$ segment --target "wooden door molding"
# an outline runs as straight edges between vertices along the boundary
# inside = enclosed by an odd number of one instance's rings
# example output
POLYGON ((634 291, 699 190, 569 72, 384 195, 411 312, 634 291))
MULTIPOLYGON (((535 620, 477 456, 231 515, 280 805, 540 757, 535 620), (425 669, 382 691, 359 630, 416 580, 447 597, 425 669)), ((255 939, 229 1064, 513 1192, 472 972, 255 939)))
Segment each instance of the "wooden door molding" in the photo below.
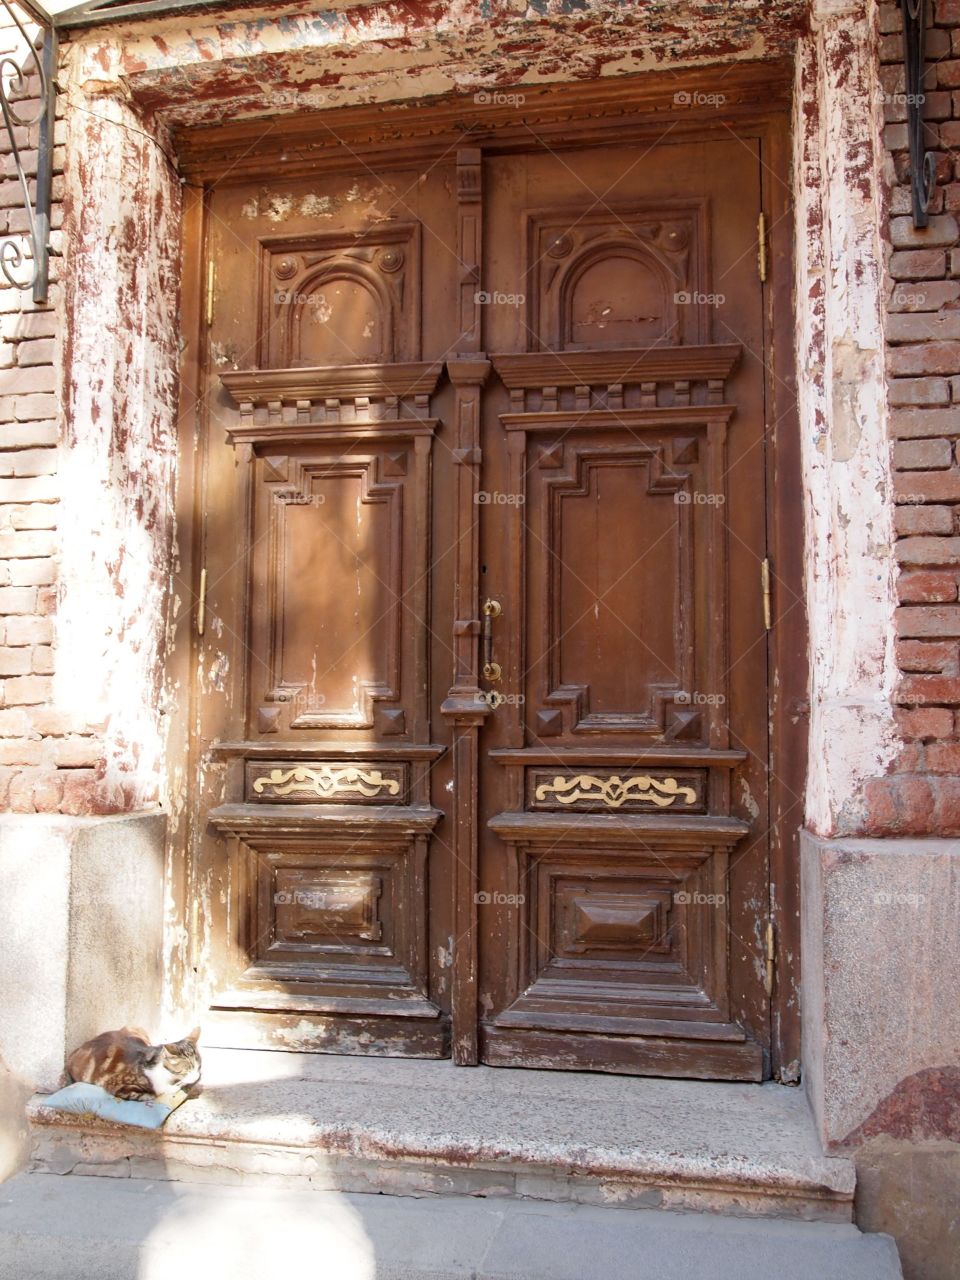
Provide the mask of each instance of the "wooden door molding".
POLYGON ((456 543, 455 596, 452 633, 453 681, 440 710, 450 725, 454 799, 452 816, 453 898, 452 1052, 455 1063, 472 1066, 478 1062, 478 961, 477 910, 479 731, 491 710, 479 687, 480 598, 479 525, 481 394, 492 367, 481 353, 481 274, 483 223, 482 152, 466 146, 457 152, 457 248, 460 270, 458 301, 460 332, 446 369, 454 388, 454 435, 453 458, 456 470, 456 498, 454 524, 456 543))
MULTIPOLYGON (((426 260, 414 220, 356 241, 337 230, 265 238, 259 284, 260 368, 215 372, 230 410, 215 409, 238 459, 235 496, 244 591, 277 581, 285 524, 308 508, 316 483, 349 485, 363 509, 394 510, 392 532, 374 535, 410 558, 411 612, 428 617, 430 545, 432 474, 442 438, 456 546, 451 638, 453 681, 430 715, 426 639, 389 622, 396 648, 371 681, 360 712, 303 707, 297 672, 283 669, 283 647, 297 635, 252 629, 239 643, 273 655, 265 683, 234 660, 235 695, 251 716, 252 734, 226 721, 197 757, 213 836, 197 832, 199 876, 182 897, 205 902, 199 916, 235 939, 213 1007, 225 1013, 246 1009, 249 1044, 294 1035, 297 999, 308 998, 316 1029, 300 1047, 350 1050, 365 1025, 389 1029, 393 1052, 452 1053, 457 1062, 510 1061, 522 1030, 530 1065, 553 1066, 575 1044, 569 1033, 589 1016, 615 1070, 684 1071, 678 1025, 705 1044, 696 1071, 751 1079, 768 1069, 738 1031, 722 982, 706 975, 705 957, 715 956, 719 917, 691 937, 672 996, 693 1014, 665 1031, 653 1005, 643 1012, 645 1057, 611 1031, 616 1003, 590 1014, 535 946, 511 954, 517 999, 488 1019, 480 970, 480 778, 485 754, 502 776, 506 802, 484 815, 502 845, 512 885, 529 884, 531 920, 554 894, 557 945, 583 969, 618 947, 617 930, 653 930, 664 902, 653 871, 666 860, 693 893, 719 892, 725 861, 743 832, 730 817, 731 773, 742 761, 714 704, 690 708, 664 686, 650 704, 611 718, 592 709, 590 684, 550 670, 551 636, 521 632, 515 611, 498 624, 498 661, 518 673, 531 654, 546 673, 528 708, 543 742, 526 742, 520 707, 493 708, 480 676, 481 597, 504 589, 481 576, 480 491, 487 485, 482 414, 494 381, 507 395, 498 411, 508 483, 533 498, 525 514, 555 521, 579 491, 589 494, 600 461, 642 477, 648 502, 671 502, 683 484, 722 488, 724 436, 735 408, 725 389, 743 364, 739 343, 711 341, 710 317, 701 309, 663 320, 683 341, 643 334, 637 345, 584 350, 571 300, 582 280, 613 250, 640 290, 657 287, 642 245, 649 241, 691 293, 710 289, 703 249, 711 212, 700 201, 673 200, 661 227, 644 200, 618 205, 637 226, 628 253, 602 217, 584 226, 568 247, 551 208, 531 207, 519 236, 550 259, 537 280, 524 351, 484 342, 490 311, 482 305, 485 156, 521 155, 525 143, 516 120, 490 118, 456 153, 455 212, 457 267, 452 350, 420 345, 403 311, 426 260), (377 298, 379 360, 296 367, 305 349, 288 325, 267 341, 274 281, 322 291, 332 270, 353 282, 359 312, 377 298), (353 941, 351 990, 336 990, 336 953, 317 943, 322 982, 283 1003, 276 975, 294 973, 299 919, 282 896, 315 892, 353 941), (449 1016, 427 950, 432 846, 450 849, 449 1016), (584 913, 571 841, 587 850, 603 880, 597 920, 584 913), (210 896, 212 841, 228 845, 231 888, 222 912, 210 896), (316 871, 318 840, 328 851, 325 886, 304 884, 306 862, 316 871), (446 752, 450 798, 439 798, 433 771, 446 752), (701 858, 684 847, 680 819, 699 832, 701 858), (650 813, 662 819, 653 853, 643 848, 650 813), (634 916, 611 924, 624 883, 634 916), (549 1022, 562 1006, 572 1020, 565 1035, 549 1022), (613 813, 631 838, 610 838, 613 813), (388 945, 390 960, 369 958, 388 945)), ((767 70, 738 80, 731 108, 764 152, 764 203, 771 212, 773 281, 764 294, 769 416, 769 537, 779 578, 802 588, 797 506, 790 372, 789 218, 775 175, 788 173, 782 123, 771 112, 767 70)), ((796 1057, 797 869, 790 852, 803 769, 803 637, 794 625, 773 634, 773 746, 781 763, 771 779, 773 914, 781 946, 773 998, 773 1071, 796 1057)), ((552 147, 641 138, 652 124, 623 85, 536 96, 534 112, 550 123, 552 147)), ((724 566, 716 507, 684 511, 686 525, 716 548, 704 580, 703 614, 718 617, 724 566)), ((531 562, 516 529, 516 507, 499 513, 517 600, 531 588, 531 562)), ((435 115, 425 106, 389 158, 392 166, 421 151, 435 115)), ((675 136, 729 136, 729 125, 687 118, 675 136)), ((195 150, 198 170, 212 165, 213 137, 195 150)), ((603 1066, 584 1039, 578 1050, 583 1065, 603 1066)), ((251 618, 250 595, 235 601, 239 617, 251 618)), ((344 164, 323 152, 316 173, 344 164)), ((725 665, 720 644, 707 657, 720 670, 725 665)), ((222 612, 225 589, 217 586, 211 607, 222 612)))

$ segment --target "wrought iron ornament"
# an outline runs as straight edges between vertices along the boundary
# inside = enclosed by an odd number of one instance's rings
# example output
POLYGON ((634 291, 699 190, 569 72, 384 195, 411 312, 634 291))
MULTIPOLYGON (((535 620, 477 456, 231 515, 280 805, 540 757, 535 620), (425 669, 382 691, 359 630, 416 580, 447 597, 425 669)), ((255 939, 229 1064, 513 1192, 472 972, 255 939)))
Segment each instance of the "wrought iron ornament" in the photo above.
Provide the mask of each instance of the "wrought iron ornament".
POLYGON ((905 85, 911 174, 912 212, 914 227, 922 228, 928 224, 928 210, 936 183, 936 163, 934 155, 925 149, 923 108, 925 97, 924 90, 926 15, 927 0, 901 0, 904 42, 905 85))
POLYGON ((0 246, 0 268, 9 283, 19 289, 33 289, 34 303, 45 304, 48 296, 50 218, 55 110, 57 38, 52 26, 43 22, 38 12, 28 5, 27 10, 43 29, 43 43, 39 49, 28 33, 17 9, 7 0, 0 0, 7 16, 19 32, 23 47, 18 56, 6 53, 0 60, 0 103, 9 145, 21 191, 28 226, 24 237, 4 238, 0 246), (16 130, 38 128, 37 149, 36 204, 31 197, 30 184, 24 170, 16 130), (35 69, 39 82, 39 109, 31 115, 21 114, 29 77, 35 69))

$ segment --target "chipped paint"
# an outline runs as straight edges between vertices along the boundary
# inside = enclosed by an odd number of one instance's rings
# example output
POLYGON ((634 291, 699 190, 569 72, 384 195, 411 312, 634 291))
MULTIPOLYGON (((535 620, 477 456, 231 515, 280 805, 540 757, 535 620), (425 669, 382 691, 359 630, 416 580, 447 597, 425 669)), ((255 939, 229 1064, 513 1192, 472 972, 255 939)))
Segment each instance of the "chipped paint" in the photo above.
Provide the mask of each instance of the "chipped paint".
POLYGON ((173 496, 179 351, 178 313, 180 189, 161 144, 147 135, 137 114, 117 97, 98 98, 95 111, 72 84, 63 85, 74 108, 66 113, 68 162, 65 175, 64 236, 68 249, 63 347, 62 539, 55 706, 103 729, 103 757, 86 799, 86 811, 106 813, 156 806, 165 772, 164 633, 173 547, 173 496))
POLYGON ((882 144, 874 4, 818 0, 813 6, 814 30, 799 49, 794 115, 797 246, 797 296, 798 386, 805 490, 806 582, 809 633, 811 725, 806 810, 808 826, 822 835, 842 829, 866 779, 882 772, 896 750, 891 698, 895 677, 892 503, 881 310, 883 266, 880 220, 882 144))
POLYGON ((376 5, 331 5, 320 11, 285 4, 237 13, 196 14, 94 29, 75 37, 69 50, 74 77, 93 92, 125 91, 171 126, 180 126, 453 93, 475 94, 518 85, 616 76, 660 68, 789 55, 806 21, 806 0, 787 0, 774 7, 765 0, 646 0, 642 6, 603 0, 460 0, 448 4, 419 0, 376 5))

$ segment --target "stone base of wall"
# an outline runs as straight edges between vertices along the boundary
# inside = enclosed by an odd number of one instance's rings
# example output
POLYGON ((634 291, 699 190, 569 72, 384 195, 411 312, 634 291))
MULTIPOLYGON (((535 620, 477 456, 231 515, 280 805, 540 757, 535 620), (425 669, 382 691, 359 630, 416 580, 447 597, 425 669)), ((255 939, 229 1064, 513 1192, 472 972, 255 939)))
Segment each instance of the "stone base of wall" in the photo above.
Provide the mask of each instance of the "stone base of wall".
POLYGON ((804 1083, 826 1149, 851 1153, 857 1165, 857 1223, 864 1229, 890 1232, 898 1241, 907 1280, 949 1280, 960 1251, 960 1004, 955 996, 960 986, 960 841, 937 839, 820 839, 804 831, 801 840, 803 938, 802 970, 804 1083))
POLYGON ((161 986, 165 814, 152 813, 94 818, 77 818, 55 815, 0 815, 0 989, 4 994, 4 1014, 0 1024, 0 1057, 15 1079, 39 1088, 55 1087, 68 1051, 94 1034, 126 1023, 157 1031, 161 986))

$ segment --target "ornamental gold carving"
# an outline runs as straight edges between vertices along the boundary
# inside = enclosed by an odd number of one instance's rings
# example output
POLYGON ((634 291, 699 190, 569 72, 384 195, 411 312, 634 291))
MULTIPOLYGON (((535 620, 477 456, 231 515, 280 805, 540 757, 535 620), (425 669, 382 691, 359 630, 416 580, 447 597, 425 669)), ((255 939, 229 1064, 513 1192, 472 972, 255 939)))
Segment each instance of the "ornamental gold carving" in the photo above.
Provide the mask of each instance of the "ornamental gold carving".
POLYGON ((686 805, 694 805, 697 800, 696 790, 688 786, 681 786, 674 777, 654 778, 648 775, 636 775, 625 778, 615 775, 604 777, 583 774, 571 777, 555 776, 551 782, 538 784, 535 791, 536 800, 541 801, 553 798, 560 804, 569 805, 579 801, 598 801, 610 808, 619 808, 628 801, 648 802, 662 808, 671 806, 681 798, 686 805))
POLYGON ((365 769, 354 766, 317 766, 299 765, 288 769, 272 768, 269 773, 253 780, 253 789, 259 796, 268 787, 274 796, 286 796, 296 792, 313 794, 325 799, 340 795, 349 796, 358 794, 366 798, 372 798, 383 794, 394 796, 399 794, 401 785, 399 779, 387 777, 377 768, 365 769))

